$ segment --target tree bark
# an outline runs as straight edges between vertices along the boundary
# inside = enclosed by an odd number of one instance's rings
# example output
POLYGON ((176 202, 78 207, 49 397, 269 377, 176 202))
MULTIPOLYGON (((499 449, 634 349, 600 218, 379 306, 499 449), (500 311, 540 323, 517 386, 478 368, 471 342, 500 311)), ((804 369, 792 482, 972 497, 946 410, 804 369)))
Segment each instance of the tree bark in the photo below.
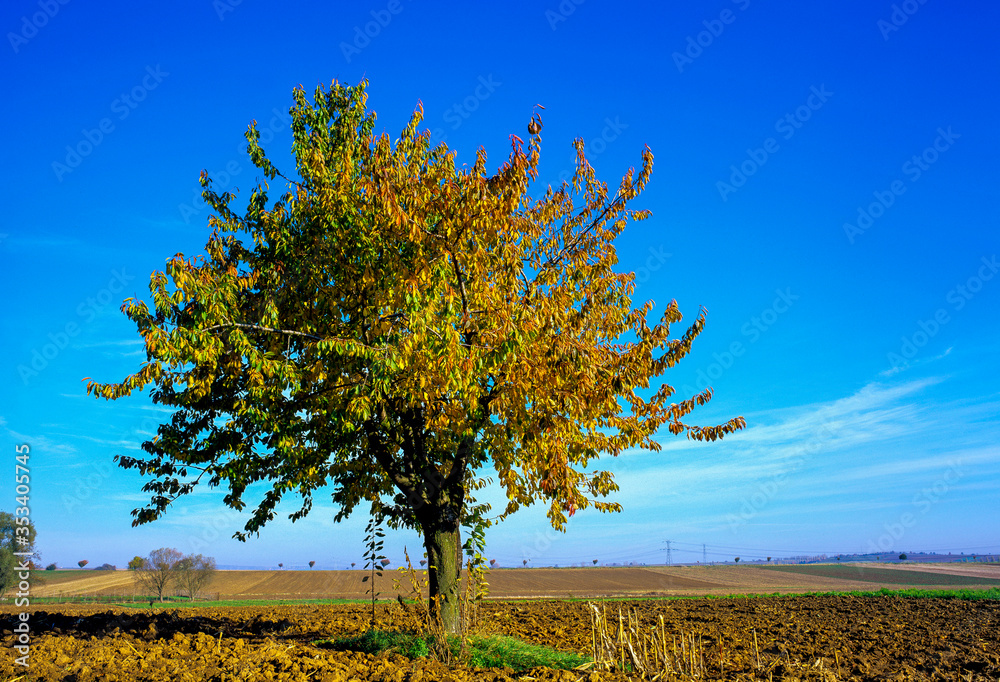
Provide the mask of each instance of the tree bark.
POLYGON ((459 579, 460 569, 459 553, 460 549, 460 530, 457 516, 451 519, 452 515, 442 514, 445 518, 432 525, 425 526, 424 540, 428 558, 428 567, 429 595, 432 605, 441 619, 446 634, 461 634, 461 624, 459 579))

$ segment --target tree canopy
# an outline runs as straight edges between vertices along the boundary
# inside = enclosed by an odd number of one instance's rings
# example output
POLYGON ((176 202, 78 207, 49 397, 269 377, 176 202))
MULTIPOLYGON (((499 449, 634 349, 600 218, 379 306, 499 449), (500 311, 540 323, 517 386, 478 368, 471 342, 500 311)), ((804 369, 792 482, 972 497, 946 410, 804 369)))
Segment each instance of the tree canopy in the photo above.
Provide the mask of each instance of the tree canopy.
MULTIPOLYGON (((627 206, 647 185, 654 158, 646 147, 639 172, 629 170, 614 193, 597 180, 578 139, 574 178, 534 199, 527 193, 538 174, 541 120, 534 118, 528 143, 512 134, 510 156, 495 174, 487 172, 486 150, 479 149, 473 167, 456 168, 455 153, 442 144, 432 148, 419 105, 398 140, 374 134, 375 114, 366 110, 366 82, 317 88, 312 103, 300 87, 291 110, 295 175, 283 175, 262 150, 255 123, 247 131, 249 157, 263 176, 241 214, 231 209, 234 193, 213 191, 211 179, 202 171, 203 196, 213 209, 205 255, 176 255, 150 279, 151 302, 129 299, 122 307, 145 340, 146 363, 119 384, 87 383, 90 394, 114 400, 151 386, 152 400, 176 410, 138 457, 118 456, 119 464, 149 476, 150 505, 133 511, 135 525, 152 521, 200 482, 229 487, 224 503, 241 511, 248 488, 261 482, 269 486, 236 538, 259 532, 288 492, 302 499, 292 521, 310 512, 315 492, 328 485, 340 521, 363 502, 372 504, 394 525, 420 529, 429 553, 431 592, 451 604, 459 525, 487 519, 474 493, 495 479, 508 497, 501 518, 535 502, 548 503, 548 518, 559 529, 578 510, 619 511, 620 504, 604 499, 617 488, 611 473, 587 468, 600 455, 616 456, 630 447, 659 451, 658 428, 700 440, 715 440, 744 426, 742 417, 711 427, 688 425, 686 415, 712 397, 711 389, 679 401, 666 383, 653 390, 650 383, 683 358, 706 323, 704 309, 679 338, 670 339, 670 327, 683 319, 676 301, 665 306, 659 324, 647 325, 653 301, 633 309, 634 272, 618 273, 614 241, 629 222, 650 217, 627 206), (278 177, 285 189, 273 200, 268 182, 278 177)), ((449 609, 445 626, 453 630, 455 614, 449 609)))
POLYGON ((138 586, 155 594, 161 603, 164 599, 164 593, 178 578, 189 565, 181 565, 185 558, 178 550, 170 548, 161 548, 152 551, 143 561, 141 565, 134 569, 133 577, 138 586))

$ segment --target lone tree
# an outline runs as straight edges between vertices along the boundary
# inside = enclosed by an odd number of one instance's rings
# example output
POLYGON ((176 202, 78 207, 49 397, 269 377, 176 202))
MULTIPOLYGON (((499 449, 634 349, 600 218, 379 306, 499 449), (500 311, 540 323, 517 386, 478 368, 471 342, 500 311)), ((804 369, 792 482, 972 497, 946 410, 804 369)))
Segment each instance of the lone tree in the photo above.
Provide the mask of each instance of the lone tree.
POLYGON ((211 557, 205 557, 200 554, 187 556, 177 562, 176 567, 176 579, 179 584, 188 594, 192 602, 199 592, 207 586, 215 575, 217 568, 215 559, 211 557))
POLYGON ((175 256, 149 280, 152 302, 128 299, 121 307, 145 340, 146 363, 117 385, 88 381, 88 393, 113 401, 150 386, 153 401, 176 411, 142 447, 147 456, 116 456, 119 465, 154 477, 142 489, 152 494, 149 505, 133 511, 133 525, 151 522, 201 481, 230 488, 224 503, 242 511, 246 489, 262 482, 270 485, 237 538, 259 533, 287 492, 299 493, 303 505, 288 516, 293 522, 310 512, 313 493, 328 484, 341 521, 363 502, 385 515, 391 526, 418 529, 429 557, 429 592, 447 633, 459 630, 460 527, 482 528, 493 522, 474 494, 490 482, 482 469, 491 465, 509 500, 499 519, 536 502, 547 502, 549 522, 560 531, 573 513, 591 506, 603 512, 620 511, 620 503, 600 500, 618 488, 610 472, 584 469, 602 454, 614 456, 631 447, 659 451, 658 428, 712 442, 746 425, 741 417, 710 428, 687 425, 684 418, 712 397, 712 389, 673 403, 674 388, 649 384, 686 355, 706 322, 704 309, 680 338, 670 339, 670 325, 682 321, 676 301, 667 305, 658 324, 647 326, 652 300, 633 310, 634 272, 617 273, 614 240, 629 222, 650 216, 626 207, 647 186, 653 155, 645 148, 640 172, 629 170, 614 194, 596 178, 578 138, 575 176, 536 200, 527 193, 538 172, 541 121, 534 117, 528 145, 512 134, 509 159, 491 176, 481 148, 472 167, 455 168, 455 153, 442 144, 432 148, 419 105, 394 147, 388 135, 374 136, 375 114, 366 110, 366 81, 355 87, 333 83, 329 90, 320 85, 312 102, 297 88, 291 113, 296 175, 283 175, 265 154, 255 122, 246 134, 250 159, 268 181, 280 177, 287 188, 273 201, 267 183, 255 186, 242 216, 229 207, 235 195, 215 192, 206 171, 201 173, 202 196, 214 210, 204 256, 175 256))
POLYGON ((79 567, 82 569, 86 567, 85 566, 89 564, 89 560, 84 559, 77 562, 79 567))
POLYGON ((164 593, 168 587, 176 578, 178 574, 179 564, 184 557, 177 549, 163 548, 153 551, 145 558, 141 567, 135 570, 134 578, 141 587, 148 591, 156 594, 159 601, 163 602, 164 593))

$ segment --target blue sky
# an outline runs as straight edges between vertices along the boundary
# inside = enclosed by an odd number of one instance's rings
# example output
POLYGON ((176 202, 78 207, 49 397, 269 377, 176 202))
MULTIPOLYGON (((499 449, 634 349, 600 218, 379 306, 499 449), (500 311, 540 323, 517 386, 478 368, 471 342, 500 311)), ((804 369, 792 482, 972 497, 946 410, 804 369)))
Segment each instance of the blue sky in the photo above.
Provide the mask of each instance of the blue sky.
MULTIPOLYGON (((717 397, 694 417, 707 425, 742 413, 750 428, 720 444, 700 445, 662 434, 662 453, 629 452, 606 462, 621 485, 621 515, 578 514, 563 535, 549 529, 542 508, 527 509, 488 533, 488 554, 504 565, 665 560, 664 540, 672 540, 674 562, 725 558, 870 551, 1000 552, 1000 391, 996 88, 1000 62, 994 43, 1000 7, 927 1, 764 4, 756 0, 680 3, 540 2, 475 6, 406 0, 350 4, 208 0, 162 4, 11 1, 1 9, 5 209, 0 220, 0 277, 10 297, 0 317, 4 380, 0 427, 12 465, 15 444, 31 445, 31 509, 44 562, 117 564, 161 546, 209 554, 228 567, 343 566, 360 561, 363 514, 337 526, 324 500, 299 524, 278 519, 245 545, 229 538, 246 517, 224 508, 219 490, 193 494, 153 525, 130 528, 130 510, 146 501, 140 476, 115 468, 114 454, 133 453, 168 415, 142 395, 111 404, 86 397, 84 377, 117 382, 145 358, 134 328, 118 310, 123 298, 148 295, 148 277, 176 253, 201 253, 208 234, 197 178, 203 168, 243 206, 255 181, 242 133, 257 119, 267 150, 282 168, 291 166, 287 115, 293 87, 370 79, 369 106, 394 140, 420 101, 428 128, 469 164, 483 145, 494 169, 507 158, 511 133, 523 136, 535 103, 545 106, 540 183, 555 183, 573 167, 572 139, 582 136, 599 177, 614 186, 648 143, 655 157, 652 181, 634 207, 651 209, 653 219, 628 227, 617 243, 621 269, 637 272, 636 306, 651 298, 659 311, 675 297, 689 320, 705 305, 709 322, 692 355, 664 378, 688 394, 710 383, 717 397)), ((390 534, 386 553, 398 563, 405 543, 419 557, 416 534, 390 534)))

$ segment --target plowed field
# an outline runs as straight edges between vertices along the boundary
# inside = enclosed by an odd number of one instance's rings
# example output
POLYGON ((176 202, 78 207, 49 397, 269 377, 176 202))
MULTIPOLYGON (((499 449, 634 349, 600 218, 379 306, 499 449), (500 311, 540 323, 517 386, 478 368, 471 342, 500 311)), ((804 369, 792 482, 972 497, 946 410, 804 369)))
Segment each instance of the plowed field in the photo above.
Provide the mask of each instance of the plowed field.
MULTIPOLYGON (((31 614, 31 669, 16 667, 12 648, 0 661, 0 677, 85 682, 92 680, 362 680, 426 682, 433 680, 622 680, 620 675, 536 669, 522 676, 509 670, 450 669, 440 662, 412 661, 389 653, 377 657, 313 646, 311 640, 361 632, 368 626, 364 605, 201 608, 153 611, 81 606, 41 607, 31 614)), ((610 614, 634 608, 644 625, 654 625, 662 615, 667 634, 695 636, 708 673, 704 679, 790 680, 996 680, 1000 674, 1000 602, 891 597, 809 596, 614 602, 603 604, 610 614)), ((590 653, 591 634, 588 604, 583 602, 490 602, 483 607, 483 631, 501 633, 564 650, 590 653)), ((392 629, 402 616, 399 606, 380 605, 379 628, 392 629)), ((18 621, 13 607, 1 607, 0 618, 8 634, 18 621)))

